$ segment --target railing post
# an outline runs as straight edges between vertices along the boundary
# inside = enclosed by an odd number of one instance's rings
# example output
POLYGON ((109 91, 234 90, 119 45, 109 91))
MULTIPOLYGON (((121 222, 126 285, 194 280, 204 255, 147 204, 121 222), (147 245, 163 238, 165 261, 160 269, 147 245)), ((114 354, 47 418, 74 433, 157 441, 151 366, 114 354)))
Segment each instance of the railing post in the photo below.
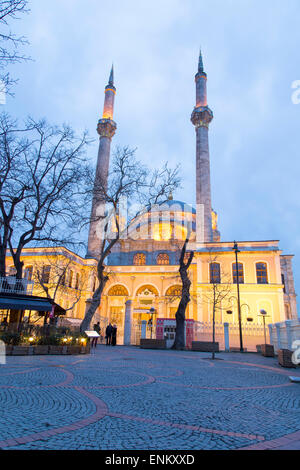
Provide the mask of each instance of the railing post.
POLYGON ((229 336, 229 323, 225 322, 227 323, 224 323, 224 337, 225 347, 225 351, 228 352, 230 351, 229 336))
POLYGON ((146 333, 147 325, 147 321, 145 320, 144 319, 141 323, 141 339, 146 339, 146 333))
POLYGON ((287 339, 288 345, 288 349, 291 350, 292 350, 292 331, 291 327, 292 322, 291 320, 287 320, 285 321, 286 327, 287 339))
POLYGON ((280 328, 280 323, 277 323, 275 324, 277 336, 277 347, 278 349, 282 349, 281 339, 280 328))
POLYGON ((268 325, 269 331, 270 344, 274 346, 273 330, 273 325, 271 324, 268 325))

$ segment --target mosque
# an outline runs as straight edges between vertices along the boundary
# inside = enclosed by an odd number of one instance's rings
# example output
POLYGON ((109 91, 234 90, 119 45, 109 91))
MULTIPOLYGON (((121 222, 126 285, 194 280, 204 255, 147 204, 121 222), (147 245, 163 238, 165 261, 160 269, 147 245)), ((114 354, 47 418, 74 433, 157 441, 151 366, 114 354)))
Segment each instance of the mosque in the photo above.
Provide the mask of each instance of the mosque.
MULTIPOLYGON (((298 318, 292 264, 293 255, 284 255, 280 249, 278 240, 248 241, 238 241, 238 263, 233 241, 222 241, 217 225, 218 219, 216 212, 212 209, 210 173, 209 126, 214 116, 207 103, 207 77, 200 52, 198 68, 195 78, 196 88, 196 102, 191 118, 196 134, 196 161, 195 182, 191 179, 190 184, 196 184, 196 196, 195 207, 177 200, 170 194, 168 201, 132 221, 128 231, 128 238, 117 241, 106 262, 111 275, 94 320, 117 323, 120 344, 124 333, 125 311, 130 311, 130 318, 136 323, 149 319, 149 311, 155 312, 154 319, 174 319, 181 291, 179 272, 179 255, 186 236, 188 223, 192 231, 190 239, 195 255, 189 270, 191 282, 191 299, 186 312, 186 319, 201 322, 212 322, 212 303, 210 299, 213 284, 229 284, 229 293, 223 299, 216 312, 216 322, 238 323, 237 283, 239 285, 242 322, 252 321, 258 324, 262 322, 260 312, 263 308, 267 312, 266 323, 272 323, 298 318)), ((51 267, 56 259, 70 266, 65 280, 63 293, 56 300, 67 312, 67 320, 72 324, 80 324, 96 285, 96 266, 102 239, 93 214, 98 214, 104 210, 94 198, 90 225, 86 258, 82 257, 63 247, 51 248, 26 248, 23 253, 25 272, 29 280, 33 280, 36 263, 42 264, 51 289, 51 267)), ((100 138, 96 175, 107 179, 110 163, 111 143, 117 129, 113 118, 116 89, 112 70, 105 92, 104 111, 97 128, 100 138)))

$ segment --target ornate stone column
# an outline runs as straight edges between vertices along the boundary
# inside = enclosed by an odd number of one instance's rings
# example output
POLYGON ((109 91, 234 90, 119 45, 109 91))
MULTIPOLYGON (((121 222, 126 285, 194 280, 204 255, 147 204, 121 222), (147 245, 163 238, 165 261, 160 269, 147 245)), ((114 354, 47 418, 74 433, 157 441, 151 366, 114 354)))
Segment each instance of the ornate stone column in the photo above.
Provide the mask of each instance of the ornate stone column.
POLYGON ((124 332, 124 345, 130 345, 131 343, 131 334, 132 314, 132 300, 127 300, 125 309, 125 313, 124 332))

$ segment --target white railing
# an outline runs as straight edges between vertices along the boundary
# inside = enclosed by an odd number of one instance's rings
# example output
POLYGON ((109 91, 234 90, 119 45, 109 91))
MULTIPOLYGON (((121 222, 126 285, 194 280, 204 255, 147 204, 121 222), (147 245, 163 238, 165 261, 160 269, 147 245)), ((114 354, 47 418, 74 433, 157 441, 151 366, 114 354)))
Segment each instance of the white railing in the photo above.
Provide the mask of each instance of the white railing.
MULTIPOLYGON (((248 323, 246 324, 242 324, 242 333, 243 347, 249 351, 256 351, 256 346, 265 342, 264 331, 263 324, 248 323)), ((212 341, 213 333, 213 326, 212 322, 194 322, 194 341, 212 341)), ((240 348, 240 331, 238 323, 229 323, 229 348, 240 348)), ((224 350, 225 348, 224 323, 215 323, 215 341, 219 343, 220 350, 224 350)), ((268 344, 270 341, 268 327, 266 325, 266 340, 268 344)))
POLYGON ((293 350, 293 343, 300 340, 300 319, 295 319, 293 320, 288 320, 274 324, 270 325, 269 324, 270 338, 271 345, 272 343, 276 352, 279 349, 288 349, 293 350))
POLYGON ((33 291, 34 282, 23 278, 24 279, 17 279, 13 276, 9 276, 5 278, 1 277, 0 278, 0 293, 11 294, 24 294, 31 295, 33 291))

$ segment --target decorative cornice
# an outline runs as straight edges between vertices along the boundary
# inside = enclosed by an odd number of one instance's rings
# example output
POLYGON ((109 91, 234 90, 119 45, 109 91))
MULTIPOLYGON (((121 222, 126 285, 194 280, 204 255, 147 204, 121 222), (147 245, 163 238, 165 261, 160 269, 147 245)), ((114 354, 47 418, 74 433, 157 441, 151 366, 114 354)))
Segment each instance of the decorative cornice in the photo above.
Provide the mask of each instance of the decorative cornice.
POLYGON ((113 120, 109 119, 100 119, 98 123, 97 130, 98 134, 102 137, 107 137, 111 139, 115 135, 117 127, 116 123, 113 120))

